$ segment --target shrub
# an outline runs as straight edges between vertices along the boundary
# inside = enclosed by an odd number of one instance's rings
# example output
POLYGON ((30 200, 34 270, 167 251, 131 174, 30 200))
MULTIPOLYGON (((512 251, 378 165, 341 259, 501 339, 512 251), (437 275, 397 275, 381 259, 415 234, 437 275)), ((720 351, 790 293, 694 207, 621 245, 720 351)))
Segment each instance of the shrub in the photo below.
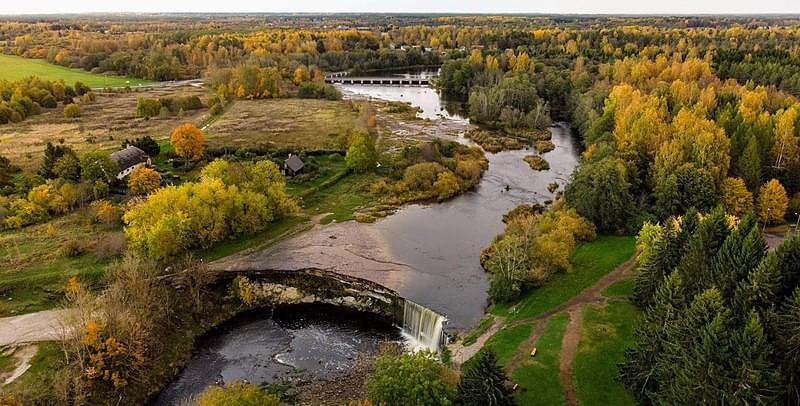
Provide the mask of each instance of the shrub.
POLYGON ((136 117, 153 117, 157 116, 160 112, 161 108, 161 104, 159 100, 155 99, 140 97, 137 102, 136 111, 136 117))
POLYGON ((223 406, 227 405, 248 406, 280 406, 280 399, 274 395, 268 394, 255 385, 242 382, 235 382, 224 387, 212 386, 205 390, 196 400, 194 404, 197 406, 223 406))
POLYGON ((455 380, 452 372, 434 359, 430 353, 424 352, 398 355, 390 354, 384 355, 378 358, 375 363, 375 370, 366 380, 367 397, 374 404, 384 404, 396 406, 403 406, 448 405, 452 404, 455 394, 454 388, 455 380))
POLYGON ((526 163, 528 163, 531 168, 538 171, 549 170, 550 168, 549 163, 545 159, 540 156, 536 155, 529 155, 523 158, 526 163))
POLYGON ((140 195, 147 195, 157 190, 161 185, 161 177, 158 172, 148 167, 140 166, 133 171, 129 176, 128 183, 128 187, 133 194, 140 195))
POLYGON ((75 239, 70 239, 72 240, 68 240, 61 245, 60 250, 61 255, 68 258, 72 258, 80 256, 84 254, 85 248, 80 241, 75 239))
POLYGON ((434 184, 438 178, 438 175, 447 170, 443 166, 435 162, 425 162, 413 165, 405 169, 403 176, 403 181, 411 191, 427 191, 432 189, 434 184))
POLYGON ((457 194, 460 190, 458 180, 454 174, 449 171, 438 173, 437 179, 433 186, 438 196, 438 200, 441 201, 448 199, 457 194))
POLYGON ((64 116, 67 118, 76 118, 81 116, 82 112, 80 106, 76 104, 72 103, 73 104, 68 104, 64 109, 64 116))
POLYGON ((122 256, 127 248, 127 241, 123 232, 112 232, 104 235, 96 241, 94 249, 95 256, 96 256, 100 259, 107 259, 122 256))

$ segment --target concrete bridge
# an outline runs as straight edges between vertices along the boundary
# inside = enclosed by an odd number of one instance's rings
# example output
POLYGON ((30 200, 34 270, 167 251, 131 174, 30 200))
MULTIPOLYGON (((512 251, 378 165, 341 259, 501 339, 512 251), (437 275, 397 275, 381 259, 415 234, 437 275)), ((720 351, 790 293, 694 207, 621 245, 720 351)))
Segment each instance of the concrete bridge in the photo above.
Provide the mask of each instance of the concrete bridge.
POLYGON ((394 85, 417 86, 426 86, 430 85, 430 78, 418 78, 388 77, 352 77, 341 75, 330 75, 325 78, 326 83, 335 84, 379 85, 394 85))

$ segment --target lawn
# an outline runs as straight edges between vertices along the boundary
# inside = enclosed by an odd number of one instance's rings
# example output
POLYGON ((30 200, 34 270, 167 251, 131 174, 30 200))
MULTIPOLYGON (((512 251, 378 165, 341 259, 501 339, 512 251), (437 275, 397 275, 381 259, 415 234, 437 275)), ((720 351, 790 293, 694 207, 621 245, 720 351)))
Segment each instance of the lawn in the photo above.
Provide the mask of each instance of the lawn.
POLYGON ((593 306, 585 306, 581 338, 574 362, 575 385, 578 399, 582 405, 636 405, 635 400, 622 384, 616 381, 617 371, 617 364, 623 360, 624 350, 634 344, 633 332, 640 313, 639 309, 627 302, 612 301, 603 307, 593 306))
POLYGON ((53 226, 49 233, 47 223, 27 227, 20 230, 12 230, 0 232, 0 316, 7 316, 38 311, 54 307, 62 301, 64 286, 70 276, 77 276, 81 282, 91 287, 99 285, 106 271, 115 259, 105 254, 99 256, 103 247, 110 247, 109 241, 125 241, 118 229, 107 229, 100 225, 91 222, 87 215, 87 210, 80 210, 55 219, 50 222, 53 226), (78 242, 82 248, 83 253, 75 257, 68 257, 62 254, 61 247, 69 242, 78 242))
POLYGON ((91 87, 99 87, 133 85, 146 83, 149 81, 144 80, 118 76, 111 76, 95 74, 79 69, 72 69, 53 64, 41 59, 33 59, 10 55, 0 54, 0 79, 4 79, 13 81, 25 78, 34 75, 46 80, 62 80, 69 85, 73 85, 76 81, 80 81, 91 87))
POLYGON ((628 278, 616 282, 608 287, 602 291, 602 295, 610 297, 617 296, 628 297, 632 296, 634 290, 635 280, 632 278, 628 278))
POLYGON ((481 349, 482 352, 485 348, 491 348, 497 356, 498 362, 501 366, 505 366, 513 357, 518 348, 531 334, 535 323, 529 323, 501 329, 492 336, 481 349))
POLYGON ((599 236, 596 240, 578 245, 572 257, 573 271, 566 273, 559 273, 552 276, 544 285, 525 294, 515 307, 515 311, 509 314, 511 305, 496 305, 492 307, 491 312, 499 315, 508 315, 509 320, 519 320, 533 317, 568 300, 590 286, 633 256, 635 249, 635 238, 631 236, 599 236))
POLYGON ((559 377, 559 357, 562 338, 569 320, 568 314, 560 313, 550 318, 544 330, 536 342, 537 353, 535 357, 527 358, 512 374, 513 381, 519 384, 521 388, 516 396, 517 404, 522 405, 563 405, 565 400, 559 377))

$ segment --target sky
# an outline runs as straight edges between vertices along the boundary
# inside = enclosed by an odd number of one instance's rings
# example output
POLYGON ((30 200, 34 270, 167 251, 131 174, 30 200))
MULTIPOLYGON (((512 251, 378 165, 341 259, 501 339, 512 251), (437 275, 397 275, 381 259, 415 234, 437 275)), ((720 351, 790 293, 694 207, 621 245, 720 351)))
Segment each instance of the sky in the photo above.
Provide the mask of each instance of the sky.
POLYGON ((529 13, 584 14, 760 14, 783 13, 800 14, 800 0, 629 0, 501 0, 497 1, 477 0, 396 0, 392 1, 346 0, 152 0, 70 0, 0 0, 0 14, 80 13, 93 12, 288 12, 372 12, 409 13, 529 13))

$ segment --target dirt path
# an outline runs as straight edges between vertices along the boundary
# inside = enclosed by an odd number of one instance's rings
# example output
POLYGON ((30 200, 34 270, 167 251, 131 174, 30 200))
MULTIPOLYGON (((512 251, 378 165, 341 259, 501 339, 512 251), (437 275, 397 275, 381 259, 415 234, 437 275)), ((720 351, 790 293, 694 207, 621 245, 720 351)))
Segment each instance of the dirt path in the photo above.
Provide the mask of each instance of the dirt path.
POLYGON ((613 271, 607 274, 600 279, 593 285, 585 289, 569 300, 563 303, 545 311, 539 315, 529 318, 517 320, 510 323, 510 326, 545 320, 557 313, 564 311, 568 311, 573 308, 581 306, 585 304, 600 302, 609 299, 600 294, 604 289, 617 282, 625 278, 636 261, 637 256, 634 256, 619 266, 613 271))
POLYGON ((65 310, 48 310, 17 316, 0 318, 0 345, 12 345, 37 342, 58 340, 63 337, 64 328, 61 320, 65 310))
POLYGON ((546 321, 540 321, 534 328, 529 337, 518 347, 518 351, 514 354, 512 358, 506 366, 507 371, 512 372, 517 369, 524 359, 528 357, 535 346, 536 342, 546 326, 546 321))
POLYGON ((505 322, 505 318, 497 316, 492 326, 477 337, 475 342, 468 346, 464 346, 460 341, 448 347, 451 353, 451 361, 456 366, 460 366, 478 352, 485 344, 491 336, 501 329, 505 322))
POLYGON ((559 359, 559 376, 562 388, 564 392, 567 406, 576 406, 578 403, 574 384, 573 363, 580 339, 582 322, 582 312, 581 307, 577 306, 569 311, 570 320, 566 328, 562 341, 559 359))

